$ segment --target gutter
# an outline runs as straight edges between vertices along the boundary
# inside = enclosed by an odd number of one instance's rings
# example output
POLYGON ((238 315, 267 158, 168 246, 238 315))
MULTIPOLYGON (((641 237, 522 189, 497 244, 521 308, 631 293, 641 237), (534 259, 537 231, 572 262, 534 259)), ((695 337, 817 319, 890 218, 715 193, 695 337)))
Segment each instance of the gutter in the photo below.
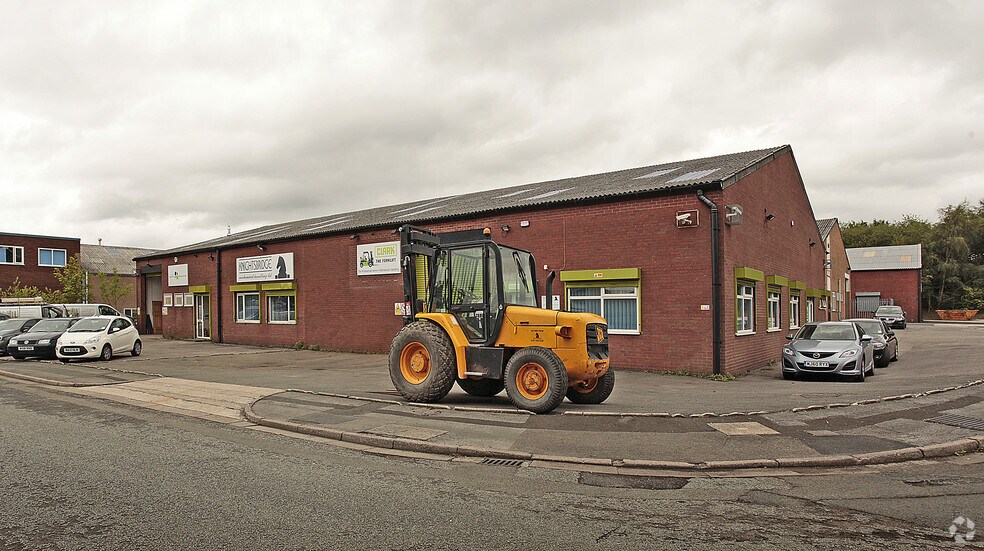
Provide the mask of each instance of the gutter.
POLYGON ((722 262, 720 251, 720 226, 717 205, 704 195, 703 190, 696 190, 697 198, 710 209, 711 223, 712 228, 711 239, 712 287, 713 344, 713 375, 721 375, 721 369, 723 342, 721 326, 722 300, 721 274, 722 262))

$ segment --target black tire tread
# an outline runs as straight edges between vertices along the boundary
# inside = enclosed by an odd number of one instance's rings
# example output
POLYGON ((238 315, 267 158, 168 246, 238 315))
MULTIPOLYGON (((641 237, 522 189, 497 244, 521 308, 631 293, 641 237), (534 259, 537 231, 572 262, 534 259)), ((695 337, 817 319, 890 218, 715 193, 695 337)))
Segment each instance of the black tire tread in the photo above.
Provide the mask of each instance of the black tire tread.
POLYGON ((541 347, 534 346, 521 349, 512 356, 505 367, 505 389, 510 400, 515 406, 538 414, 550 412, 562 403, 568 388, 568 377, 566 368, 558 356, 551 350, 541 347), (534 360, 547 370, 549 383, 547 394, 538 400, 530 400, 521 395, 515 382, 517 370, 523 365, 534 360))
POLYGON ((431 321, 415 321, 403 327, 393 340, 389 354, 389 369, 392 382, 401 395, 410 401, 427 403, 439 401, 449 393, 454 384, 457 370, 454 346, 449 337, 441 327, 431 321), (429 375, 422 384, 412 385, 405 380, 400 369, 400 356, 405 346, 412 342, 419 342, 427 348, 431 363, 429 375))
POLYGON ((566 394, 567 398, 573 403, 580 404, 601 404, 609 397, 615 386, 615 374, 613 366, 609 366, 608 371, 601 377, 596 386, 591 392, 586 393, 578 392, 574 387, 569 387, 566 394))
POLYGON ((134 344, 130 352, 131 356, 138 357, 142 352, 142 343, 138 338, 134 344))

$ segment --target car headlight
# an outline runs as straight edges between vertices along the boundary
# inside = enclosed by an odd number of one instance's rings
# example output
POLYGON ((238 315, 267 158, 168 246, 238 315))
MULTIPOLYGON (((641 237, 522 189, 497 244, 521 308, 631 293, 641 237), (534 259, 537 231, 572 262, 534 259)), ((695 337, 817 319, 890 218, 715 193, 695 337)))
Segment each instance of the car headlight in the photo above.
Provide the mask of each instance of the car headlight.
POLYGON ((95 336, 84 341, 83 345, 84 344, 89 345, 87 344, 92 344, 96 343, 99 339, 99 337, 95 336))
POLYGON ((842 358, 851 357, 855 356, 859 353, 859 349, 851 349, 844 352, 839 356, 842 358))
POLYGON ((874 349, 879 350, 883 349, 887 346, 883 343, 874 343, 874 349))
POLYGON ((51 340, 49 339, 42 339, 38 341, 39 346, 40 345, 45 345, 50 344, 51 340))
POLYGON ((788 347, 784 347, 782 351, 783 351, 783 354, 791 356, 795 354, 794 350, 792 348, 788 347))

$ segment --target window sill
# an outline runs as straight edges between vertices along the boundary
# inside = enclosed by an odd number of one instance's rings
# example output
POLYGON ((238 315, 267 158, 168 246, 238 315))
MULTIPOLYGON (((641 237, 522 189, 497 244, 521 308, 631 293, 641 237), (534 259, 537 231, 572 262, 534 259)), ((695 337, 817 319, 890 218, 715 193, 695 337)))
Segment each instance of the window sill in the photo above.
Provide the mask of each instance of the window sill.
POLYGON ((780 328, 774 328, 766 330, 769 333, 775 333, 780 332, 783 330, 780 328))
POLYGON ((21 266, 26 265, 22 262, 0 262, 0 265, 17 265, 21 266))
POLYGON ((298 323, 295 321, 268 321, 268 324, 275 325, 295 325, 298 323))
POLYGON ((800 328, 800 326, 792 326, 792 325, 788 328, 791 330, 796 330, 800 328))
POLYGON ((739 331, 734 334, 737 336, 742 336, 753 335, 757 333, 753 330, 751 331, 739 331))
POLYGON ((39 267, 46 267, 61 268, 65 266, 63 263, 63 265, 47 264, 38 264, 39 267))
POLYGON ((241 324, 258 324, 261 322, 258 320, 236 320, 236 323, 241 324))
POLYGON ((636 336, 641 335, 641 331, 619 330, 609 330, 607 334, 614 335, 634 335, 636 336))

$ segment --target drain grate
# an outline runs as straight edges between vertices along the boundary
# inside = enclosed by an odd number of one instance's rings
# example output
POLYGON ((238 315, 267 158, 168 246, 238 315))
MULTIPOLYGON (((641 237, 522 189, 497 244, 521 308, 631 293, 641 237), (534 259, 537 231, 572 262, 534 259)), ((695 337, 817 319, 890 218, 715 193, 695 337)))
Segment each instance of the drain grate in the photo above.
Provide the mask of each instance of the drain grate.
POLYGON ((519 467, 523 466, 525 462, 522 460, 512 459, 486 458, 482 460, 481 464, 498 466, 515 467, 519 467))
POLYGON ((953 414, 944 414, 937 417, 927 419, 927 421, 945 425, 968 429, 971 430, 984 431, 984 420, 953 414))

